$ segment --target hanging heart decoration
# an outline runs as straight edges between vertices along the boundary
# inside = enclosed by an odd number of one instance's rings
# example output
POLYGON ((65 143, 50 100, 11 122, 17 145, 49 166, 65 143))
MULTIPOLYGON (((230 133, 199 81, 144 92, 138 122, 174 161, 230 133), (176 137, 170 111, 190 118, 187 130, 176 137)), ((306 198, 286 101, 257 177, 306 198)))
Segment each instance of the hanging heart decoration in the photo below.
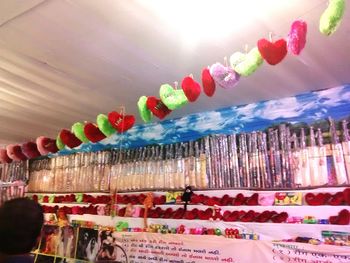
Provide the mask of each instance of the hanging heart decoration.
POLYGON ((135 122, 135 117, 132 115, 123 115, 115 111, 113 111, 108 114, 108 119, 111 125, 120 133, 122 133, 132 128, 135 122))
POLYGON ((167 108, 165 104, 159 99, 155 97, 151 96, 152 97, 148 97, 147 100, 146 104, 148 109, 157 117, 162 120, 163 119, 169 114, 171 113, 171 110, 167 108))
POLYGON ((152 113, 148 108, 146 104, 147 102, 147 97, 145 96, 141 96, 138 101, 137 104, 140 116, 142 120, 146 123, 151 121, 153 116, 152 117, 152 113))
POLYGON ((29 159, 37 158, 37 157, 41 156, 40 152, 38 151, 37 144, 34 142, 29 142, 22 144, 21 149, 24 155, 29 159))
POLYGON ((71 130, 76 137, 81 141, 84 143, 90 142, 89 141, 89 140, 86 136, 84 132, 84 124, 80 122, 77 122, 72 125, 71 130))
POLYGON ((171 110, 175 110, 180 108, 188 103, 188 100, 183 90, 181 89, 178 90, 173 88, 171 85, 167 84, 163 84, 162 86, 161 84, 160 90, 159 92, 161 101, 165 104, 167 108, 171 110))
POLYGON ((23 153, 20 145, 12 144, 6 146, 7 154, 12 160, 17 161, 23 161, 27 160, 27 158, 23 153))
POLYGON ((299 55, 302 50, 304 49, 306 42, 307 29, 307 25, 305 21, 301 20, 297 20, 292 23, 290 32, 289 32, 287 40, 287 45, 288 51, 294 54, 295 55, 299 55))
POLYGON ((263 63, 263 59, 258 49, 258 48, 254 47, 250 52, 246 54, 240 52, 236 52, 230 56, 230 64, 233 69, 240 75, 244 76, 248 76, 255 72, 262 64, 263 63))
POLYGON ((199 83, 194 80, 191 76, 190 76, 183 78, 181 85, 183 91, 185 95, 190 102, 193 102, 197 100, 200 95, 201 91, 201 88, 199 83))
POLYGON ((66 129, 62 129, 59 135, 60 138, 64 145, 68 146, 70 148, 74 148, 78 146, 82 143, 72 132, 66 129))
POLYGON ((12 159, 8 156, 7 151, 6 149, 0 149, 0 163, 11 163, 12 161, 12 159))
POLYGON ((265 39, 260 39, 257 44, 259 52, 260 52, 261 56, 265 59, 267 63, 271 65, 275 65, 281 62, 285 57, 287 53, 287 45, 285 40, 284 39, 280 39, 274 42, 271 42, 265 39))
POLYGON ((223 65, 219 63, 214 63, 210 68, 210 73, 213 78, 218 85, 225 89, 230 89, 236 86, 237 85, 240 78, 240 75, 231 68, 223 66, 223 65))
POLYGON ((99 129, 96 124, 92 123, 86 123, 84 127, 84 131, 85 135, 89 141, 90 141, 94 143, 98 142, 106 138, 106 137, 99 129))
POLYGON ((208 67, 207 67, 202 70, 202 84, 204 93, 209 97, 211 97, 214 95, 216 87, 215 82, 215 81, 212 76, 211 77, 210 71, 208 67))
POLYGON ((36 140, 37 148, 41 155, 46 155, 50 153, 56 153, 58 150, 56 143, 56 140, 43 136, 39 136, 36 140))
POLYGON ((329 4, 327 8, 323 13, 321 16, 319 25, 319 29, 321 33, 327 36, 329 36, 335 32, 338 28, 341 22, 345 9, 345 0, 329 0, 329 4))
POLYGON ((100 131, 107 137, 108 137, 114 134, 116 131, 112 125, 110 123, 107 116, 104 114, 99 114, 97 117, 97 125, 100 131))
POLYGON ((65 148, 65 144, 63 142, 60 137, 60 135, 59 133, 56 139, 56 145, 59 150, 61 150, 65 148))

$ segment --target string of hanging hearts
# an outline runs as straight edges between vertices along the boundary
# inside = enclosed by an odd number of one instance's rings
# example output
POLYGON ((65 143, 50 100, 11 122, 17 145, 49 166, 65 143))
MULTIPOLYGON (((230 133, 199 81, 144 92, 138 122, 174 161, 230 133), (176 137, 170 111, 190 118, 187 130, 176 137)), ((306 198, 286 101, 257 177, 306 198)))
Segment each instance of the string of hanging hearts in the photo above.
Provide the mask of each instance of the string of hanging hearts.
MULTIPOLYGON (((216 63, 209 67, 205 67, 202 71, 201 78, 203 90, 207 96, 212 97, 217 86, 226 89, 230 89, 236 86, 239 81, 241 76, 247 77, 254 73, 263 63, 264 59, 269 65, 276 65, 284 59, 288 52, 298 56, 305 46, 306 42, 307 26, 306 22, 301 20, 297 20, 292 23, 290 31, 286 39, 281 38, 273 42, 271 32, 269 40, 263 38, 257 42, 257 46, 244 53, 238 52, 234 53, 229 59, 229 66, 226 58, 224 66, 220 63, 216 63)), ((97 116, 96 123, 85 123, 77 122, 72 125, 71 129, 61 129, 56 139, 53 139, 43 136, 38 137, 35 142, 30 141, 21 145, 17 144, 7 145, 5 149, 0 149, 0 163, 9 163, 13 161, 23 161, 56 152, 65 148, 75 148, 84 143, 90 142, 95 143, 100 141, 112 135, 116 132, 123 133, 132 127, 136 121, 134 115, 125 115, 125 108, 119 112, 113 111, 107 115, 101 114, 97 116)), ((137 104, 141 118, 145 122, 150 122, 154 116, 163 119, 174 110, 181 108, 189 102, 195 102, 200 95, 202 89, 200 84, 191 75, 183 78, 181 85, 181 89, 176 88, 179 84, 175 83, 174 87, 169 84, 162 84, 159 91, 160 98, 152 96, 147 97, 145 96, 140 97, 137 104)), ((330 0, 327 8, 320 18, 319 29, 322 34, 329 36, 335 32, 339 26, 345 10, 345 0, 330 0)))
MULTIPOLYGON (((231 89, 237 85, 241 76, 247 77, 254 73, 265 61, 271 65, 276 65, 282 61, 289 52, 295 55, 299 55, 306 45, 307 25, 305 21, 301 20, 297 20, 292 23, 291 28, 286 39, 283 38, 273 41, 271 32, 268 40, 264 38, 257 41, 257 46, 248 51, 246 46, 246 53, 236 52, 230 56, 229 65, 226 57, 224 65, 220 63, 216 63, 203 69, 201 76, 203 91, 207 96, 212 97, 214 94, 217 86, 226 89, 231 89)), ((201 86, 191 75, 183 78, 181 85, 181 89, 178 89, 176 81, 174 87, 169 84, 160 85, 159 98, 154 96, 141 96, 138 101, 137 105, 141 119, 146 123, 151 121, 154 115, 161 120, 174 110, 181 108, 190 102, 195 102, 201 94, 201 86)), ((340 24, 345 8, 345 0, 330 0, 327 8, 323 13, 320 19, 319 29, 322 34, 328 36, 334 33, 340 24)))

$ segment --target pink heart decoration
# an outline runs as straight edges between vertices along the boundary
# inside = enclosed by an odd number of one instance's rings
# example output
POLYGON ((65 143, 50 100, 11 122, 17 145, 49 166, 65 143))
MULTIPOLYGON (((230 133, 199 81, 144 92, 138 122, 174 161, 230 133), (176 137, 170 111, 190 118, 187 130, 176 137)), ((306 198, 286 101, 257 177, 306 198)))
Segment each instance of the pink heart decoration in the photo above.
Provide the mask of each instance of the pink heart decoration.
POLYGON ((11 163, 12 161, 12 159, 8 156, 7 151, 6 149, 0 149, 0 163, 11 163))
POLYGON ((6 146, 7 154, 12 160, 17 161, 23 161, 27 160, 27 158, 23 153, 21 149, 21 147, 22 146, 18 145, 11 144, 6 146))
POLYGON ((240 75, 231 68, 230 67, 226 67, 219 63, 216 63, 212 65, 210 69, 210 73, 213 78, 218 85, 225 89, 230 89, 236 86, 240 78, 240 75))
POLYGON ((305 46, 306 42, 307 29, 307 25, 305 21, 301 20, 297 20, 292 23, 291 29, 288 35, 287 44, 288 51, 294 54, 295 55, 299 55, 305 46))

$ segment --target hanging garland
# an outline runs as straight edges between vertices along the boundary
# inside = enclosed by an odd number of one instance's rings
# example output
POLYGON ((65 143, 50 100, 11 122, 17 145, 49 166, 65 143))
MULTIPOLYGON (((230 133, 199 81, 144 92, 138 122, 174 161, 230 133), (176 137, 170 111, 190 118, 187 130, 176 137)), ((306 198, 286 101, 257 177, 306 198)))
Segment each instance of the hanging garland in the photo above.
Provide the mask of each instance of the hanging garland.
MULTIPOLYGON (((271 65, 276 65, 282 61, 286 56, 288 52, 295 55, 299 55, 306 45, 307 25, 305 21, 301 20, 297 20, 292 23, 290 31, 285 39, 281 38, 273 42, 271 34, 269 40, 262 38, 257 43, 257 47, 252 48, 249 52, 242 53, 238 52, 233 53, 229 60, 229 66, 226 57, 224 66, 220 63, 216 63, 203 69, 201 76, 203 91, 208 97, 212 97, 216 90, 216 86, 226 89, 234 88, 238 83, 241 76, 247 77, 251 75, 262 65, 264 60, 271 65)), ((107 115, 101 114, 97 116, 96 123, 85 123, 77 122, 72 125, 71 130, 66 129, 62 129, 55 140, 44 136, 37 137, 36 142, 28 142, 21 145, 13 144, 6 146, 6 149, 0 149, 0 163, 9 163, 13 161, 23 161, 56 152, 66 147, 75 148, 84 143, 90 142, 95 143, 100 141, 112 135, 116 132, 120 133, 124 133, 134 125, 136 118, 132 115, 125 115, 124 112, 120 113, 113 111, 107 115)), ((141 96, 137 103, 138 110, 141 118, 146 124, 153 119, 153 115, 162 120, 174 110, 181 108, 190 102, 194 102, 199 98, 202 89, 199 83, 191 75, 183 78, 181 85, 181 89, 177 89, 177 82, 173 88, 170 84, 162 84, 159 91, 160 98, 152 96, 141 96)), ((345 0, 329 0, 329 5, 320 17, 319 29, 322 34, 329 36, 337 30, 341 22, 345 9, 345 0)))

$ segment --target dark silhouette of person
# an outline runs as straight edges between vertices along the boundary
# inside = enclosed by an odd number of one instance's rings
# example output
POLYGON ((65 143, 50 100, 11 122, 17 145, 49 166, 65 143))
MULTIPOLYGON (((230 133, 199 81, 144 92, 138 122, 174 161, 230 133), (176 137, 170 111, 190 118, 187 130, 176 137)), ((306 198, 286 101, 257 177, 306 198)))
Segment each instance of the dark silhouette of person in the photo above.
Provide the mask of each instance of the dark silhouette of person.
POLYGON ((29 253, 35 246, 39 239, 44 220, 42 207, 34 201, 27 198, 16 198, 18 199, 13 199, 6 202, 0 207, 0 263, 30 263, 34 261, 34 259, 29 253))

